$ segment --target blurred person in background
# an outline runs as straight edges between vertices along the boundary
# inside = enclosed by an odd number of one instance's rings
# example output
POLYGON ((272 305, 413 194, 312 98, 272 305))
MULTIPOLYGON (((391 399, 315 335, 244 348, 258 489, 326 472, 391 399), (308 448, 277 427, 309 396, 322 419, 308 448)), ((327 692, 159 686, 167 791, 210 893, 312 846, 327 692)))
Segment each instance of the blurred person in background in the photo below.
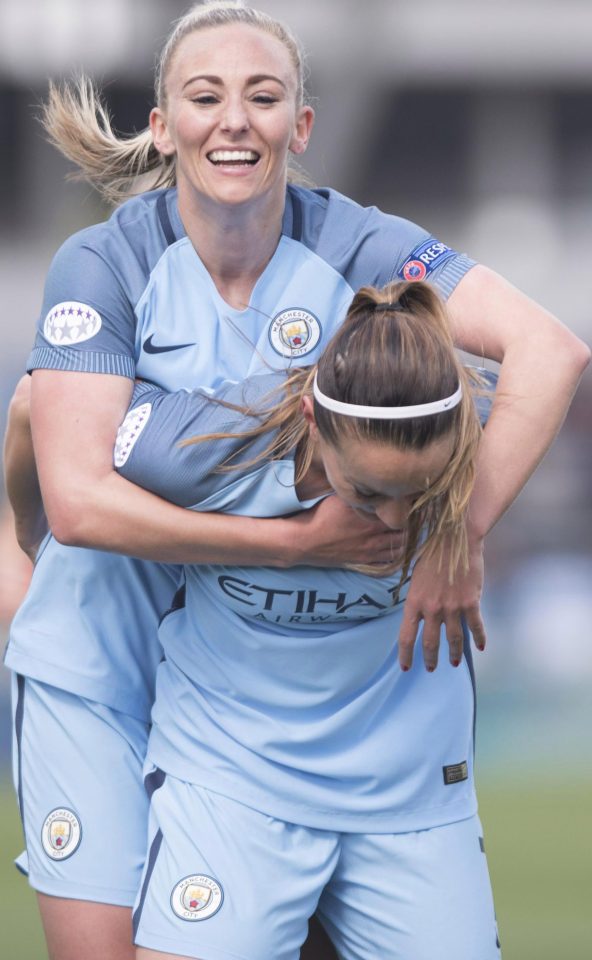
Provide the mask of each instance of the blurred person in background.
MULTIPOLYGON (((414 569, 400 636, 401 665, 409 666, 420 621, 427 664, 434 668, 442 623, 453 651, 461 646, 464 615, 480 647, 485 641, 479 610, 483 539, 539 461, 558 430, 588 355, 586 348, 551 316, 492 272, 455 252, 415 224, 359 207, 332 191, 286 186, 288 154, 305 151, 314 116, 304 99, 301 57, 292 36, 271 19, 239 4, 200 4, 178 23, 162 55, 149 131, 119 142, 88 83, 51 93, 45 125, 59 148, 112 200, 122 200, 138 179, 155 189, 123 203, 108 222, 75 235, 60 249, 48 276, 36 347, 32 356, 32 421, 38 469, 52 535, 43 541, 30 593, 13 627, 6 663, 15 673, 17 783, 28 851, 30 881, 37 892, 52 958, 132 957, 130 913, 142 868, 147 812, 142 773, 156 668, 161 655, 155 630, 177 586, 177 562, 336 566, 386 557, 391 539, 382 526, 361 519, 333 499, 302 518, 268 520, 188 513, 126 483, 113 469, 112 441, 129 403, 135 374, 170 389, 210 386, 275 367, 315 361, 354 292, 363 283, 382 285, 396 276, 431 280, 449 301, 452 332, 457 346, 501 363, 500 394, 513 400, 495 404, 483 449, 468 522, 469 572, 450 585, 445 569, 426 556, 414 569), (22 736, 28 692, 43 697, 56 725, 41 724, 25 745, 22 736), (90 734, 83 751, 59 717, 80 713, 90 734), (38 771, 39 783, 21 777, 23 764, 38 771)), ((13 498, 22 546, 34 551, 38 540, 38 507, 18 494, 13 498)), ((22 463, 6 458, 12 490, 21 490, 22 463)))

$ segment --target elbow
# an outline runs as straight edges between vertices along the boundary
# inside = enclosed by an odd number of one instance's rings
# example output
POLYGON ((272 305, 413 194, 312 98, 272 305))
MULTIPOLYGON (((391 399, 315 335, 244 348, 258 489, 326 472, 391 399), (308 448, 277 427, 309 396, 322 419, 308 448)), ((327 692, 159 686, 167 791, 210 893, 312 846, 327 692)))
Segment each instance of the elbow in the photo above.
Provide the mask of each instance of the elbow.
POLYGON ((46 514, 49 528, 57 542, 65 546, 82 547, 90 546, 88 539, 87 520, 88 516, 87 507, 82 507, 80 503, 70 503, 61 499, 60 502, 46 503, 46 514))
POLYGON ((574 384, 578 382, 590 362, 592 355, 591 351, 587 344, 566 327, 560 327, 558 331, 559 337, 550 345, 549 356, 552 366, 556 368, 559 364, 563 369, 566 375, 574 384))
POLYGON ((8 409, 8 422, 20 428, 24 428, 30 432, 30 385, 31 379, 28 375, 24 375, 18 383, 11 398, 8 409))
POLYGON ((88 545, 84 540, 82 532, 77 524, 67 517, 63 517, 55 518, 53 517, 49 519, 49 527, 55 540, 61 544, 66 546, 79 547, 88 545))
POLYGON ((592 352, 589 346, 583 341, 576 337, 575 338, 575 343, 573 346, 573 362, 578 372, 579 376, 583 374, 589 363, 592 357, 592 352))

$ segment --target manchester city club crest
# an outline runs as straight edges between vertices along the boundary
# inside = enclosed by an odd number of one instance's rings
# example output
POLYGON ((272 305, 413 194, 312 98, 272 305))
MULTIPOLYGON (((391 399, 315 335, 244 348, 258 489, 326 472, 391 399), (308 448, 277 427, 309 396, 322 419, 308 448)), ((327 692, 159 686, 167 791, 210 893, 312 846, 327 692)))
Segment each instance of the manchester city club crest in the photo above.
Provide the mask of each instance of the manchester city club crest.
POLYGON ((68 858, 77 850, 81 840, 81 825, 77 816, 70 810, 66 808, 57 808, 49 813, 43 824, 41 838, 44 851, 52 860, 63 860, 68 858))
POLYGON ((274 350, 283 357, 296 358, 309 354, 317 345, 321 337, 322 329, 319 320, 309 311, 299 308, 291 308, 280 312, 273 320, 269 329, 269 340, 274 350))
POLYGON ((171 906, 175 914, 181 919, 189 921, 199 921, 207 919, 215 914, 221 907, 223 900, 223 893, 219 884, 213 878, 203 875, 191 875, 178 882, 173 889, 171 896, 171 906))

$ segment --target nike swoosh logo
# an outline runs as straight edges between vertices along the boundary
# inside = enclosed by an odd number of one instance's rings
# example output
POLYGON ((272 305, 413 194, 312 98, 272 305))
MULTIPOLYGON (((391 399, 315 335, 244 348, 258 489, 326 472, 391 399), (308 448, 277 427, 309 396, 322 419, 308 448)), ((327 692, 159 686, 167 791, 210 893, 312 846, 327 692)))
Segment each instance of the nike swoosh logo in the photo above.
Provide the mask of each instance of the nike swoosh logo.
POLYGON ((151 354, 158 354, 172 351, 189 347, 195 345, 192 343, 188 343, 173 345, 158 346, 153 344, 153 335, 152 335, 146 339, 143 345, 144 352, 151 354))

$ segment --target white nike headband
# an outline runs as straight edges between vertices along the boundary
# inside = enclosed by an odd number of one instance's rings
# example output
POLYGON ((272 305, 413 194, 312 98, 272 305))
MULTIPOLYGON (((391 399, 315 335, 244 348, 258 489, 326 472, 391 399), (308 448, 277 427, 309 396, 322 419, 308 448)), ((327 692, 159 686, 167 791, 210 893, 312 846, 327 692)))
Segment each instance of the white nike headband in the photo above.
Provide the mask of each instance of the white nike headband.
POLYGON ((315 398, 320 405, 333 412, 347 416, 372 419, 393 420, 427 416, 447 411, 457 406, 462 397, 462 388, 460 384, 455 392, 450 396, 441 400, 415 405, 392 407, 369 406, 347 403, 330 398, 321 391, 318 385, 317 374, 315 374, 313 385, 313 393, 315 398))

